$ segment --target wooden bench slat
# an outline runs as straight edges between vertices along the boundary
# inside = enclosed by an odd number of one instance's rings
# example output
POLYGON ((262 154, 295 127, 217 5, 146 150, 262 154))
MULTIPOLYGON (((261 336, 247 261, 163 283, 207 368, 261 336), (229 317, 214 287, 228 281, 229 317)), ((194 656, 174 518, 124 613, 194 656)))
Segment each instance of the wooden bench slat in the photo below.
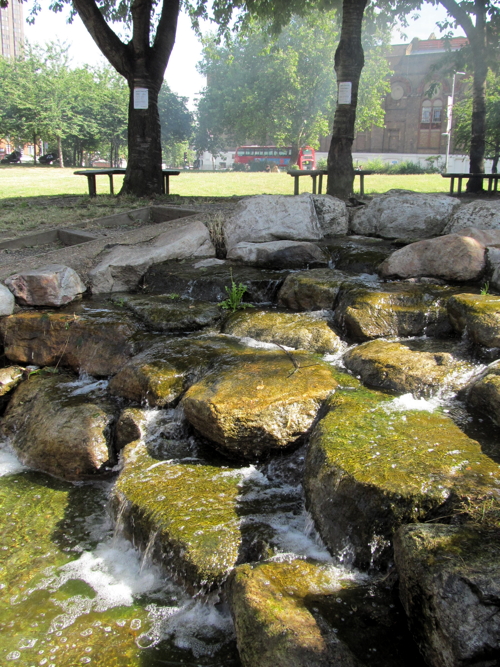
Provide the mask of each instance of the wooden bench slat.
POLYGON ((473 177, 478 177, 488 180, 488 192, 491 192, 494 184, 493 192, 497 192, 499 177, 500 179, 500 174, 469 173, 446 173, 440 175, 444 178, 450 178, 450 194, 454 194, 454 189, 455 179, 458 179, 457 194, 460 194, 462 190, 462 183, 463 179, 469 179, 473 177))
MULTIPOLYGON (((294 184, 294 195, 299 195, 299 177, 304 176, 311 176, 313 183, 313 194, 322 194, 323 176, 328 174, 327 170, 290 170, 286 172, 295 179, 294 184), (318 191, 316 191, 316 180, 319 176, 318 191)), ((364 170, 355 170, 354 175, 360 177, 360 196, 364 195, 364 177, 367 175, 371 175, 375 172, 364 170)))

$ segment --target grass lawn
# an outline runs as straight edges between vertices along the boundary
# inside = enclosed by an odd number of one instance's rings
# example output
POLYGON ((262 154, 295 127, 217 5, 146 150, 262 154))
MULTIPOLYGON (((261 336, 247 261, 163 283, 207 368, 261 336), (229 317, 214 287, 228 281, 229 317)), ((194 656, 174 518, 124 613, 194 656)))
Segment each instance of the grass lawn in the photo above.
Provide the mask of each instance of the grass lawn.
MULTIPOLYGON (((8 238, 39 229, 61 226, 85 226, 85 222, 111 214, 153 204, 167 204, 173 201, 178 204, 190 206, 196 198, 224 198, 260 194, 292 194, 294 181, 287 173, 210 172, 181 171, 180 175, 170 179, 171 197, 142 198, 134 197, 113 197, 109 195, 109 181, 107 176, 97 177, 98 197, 88 198, 87 181, 85 177, 74 175, 75 168, 62 168, 51 166, 35 166, 1 165, 0 170, 0 238, 8 238)), ((420 192, 447 192, 449 185, 440 175, 374 175, 365 177, 366 194, 382 193, 394 188, 414 190, 420 192)), ((300 179, 301 192, 312 191, 312 179, 304 177, 300 179)), ((115 191, 119 191, 123 177, 114 177, 115 191)))
MULTIPOLYGON (((221 197, 240 196, 260 194, 293 194, 293 179, 285 173, 274 174, 239 172, 204 172, 182 171, 178 177, 171 177, 171 192, 183 196, 198 196, 221 197)), ((5 165, 0 167, 0 199, 11 198, 62 195, 83 195, 87 193, 87 178, 80 176, 75 176, 73 168, 61 168, 50 166, 25 167, 16 165, 5 165)), ((365 177, 365 189, 367 194, 382 193, 394 188, 410 189, 420 192, 447 192, 449 185, 439 174, 434 175, 375 175, 365 177)), ((109 193, 108 176, 99 176, 97 180, 98 193, 109 193)), ((300 181, 301 191, 311 191, 312 180, 304 176, 300 181)), ((123 177, 114 177, 115 191, 119 190, 123 177)), ((356 178, 355 187, 359 183, 356 178)))

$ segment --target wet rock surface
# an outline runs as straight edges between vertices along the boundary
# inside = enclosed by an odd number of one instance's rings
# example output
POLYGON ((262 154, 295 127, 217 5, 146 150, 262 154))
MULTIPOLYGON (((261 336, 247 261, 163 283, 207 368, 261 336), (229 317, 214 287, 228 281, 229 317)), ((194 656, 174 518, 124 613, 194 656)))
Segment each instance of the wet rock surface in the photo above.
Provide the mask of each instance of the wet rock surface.
POLYGON ((380 337, 397 336, 403 337, 425 335, 441 337, 451 334, 452 328, 446 310, 446 302, 454 292, 450 288, 431 285, 396 283, 391 283, 372 287, 349 285, 341 292, 334 312, 334 322, 338 330, 343 332, 351 341, 360 342, 380 337))
POLYGON ((474 369, 472 364, 457 359, 448 351, 449 347, 443 344, 441 351, 430 352, 411 348, 405 344, 383 340, 375 340, 360 345, 348 351, 344 357, 344 362, 347 368, 361 379, 365 385, 398 393, 411 393, 415 396, 430 397, 439 390, 456 393, 460 389, 465 386, 474 369))
POLYGON ((3 338, 6 358, 14 362, 42 366, 60 366, 98 376, 108 376, 114 374, 134 353, 135 347, 133 336, 142 329, 139 322, 129 317, 123 310, 108 303, 90 305, 84 304, 69 307, 59 312, 27 311, 17 313, 0 321, 0 333, 3 338))
POLYGON ((500 298, 492 295, 470 294, 457 294, 448 301, 447 306, 449 318, 455 330, 461 334, 466 334, 469 339, 478 346, 486 348, 500 348, 500 298))
POLYGON ((227 259, 241 262, 251 266, 278 269, 288 269, 324 266, 328 265, 328 259, 324 252, 315 244, 303 241, 289 241, 283 240, 264 243, 257 243, 241 242, 232 247, 227 254, 227 259))
POLYGON ((15 304, 15 300, 14 296, 10 290, 6 287, 0 283, 0 317, 11 315, 14 311, 15 304))
POLYGON ((310 311, 334 308, 343 283, 350 279, 346 273, 329 269, 313 269, 309 271, 290 273, 286 278, 278 294, 278 305, 297 311, 310 311))
POLYGON ((387 566, 392 555, 391 541, 394 532, 401 524, 433 520, 453 514, 464 497, 492 496, 496 498, 500 492, 500 467, 482 453, 479 444, 468 437, 446 415, 417 409, 398 409, 398 404, 385 395, 363 389, 351 391, 337 391, 330 400, 329 412, 316 426, 312 435, 306 463, 305 484, 307 503, 322 537, 332 552, 338 554, 344 562, 352 563, 364 569, 387 566))
POLYGON ((3 420, 3 431, 9 437, 11 445, 19 458, 26 465, 64 479, 74 481, 89 479, 100 474, 109 474, 115 459, 111 438, 112 428, 117 409, 102 396, 101 388, 98 383, 93 387, 84 388, 74 377, 46 373, 32 377, 17 388, 9 404, 3 420))
POLYGON ((174 293, 163 295, 139 296, 124 295, 115 297, 114 302, 130 311, 145 324, 149 331, 174 333, 195 331, 216 323, 221 318, 221 308, 216 304, 183 298, 174 293))
POLYGON ((338 385, 333 369, 318 358, 304 352, 285 352, 281 350, 257 350, 249 348, 239 355, 237 362, 229 368, 213 370, 191 386, 182 399, 182 404, 189 422, 203 435, 220 446, 222 450, 237 457, 257 459, 275 449, 282 449, 293 444, 306 433, 313 423, 324 401, 338 385))
POLYGON ((331 567, 297 560, 290 563, 266 563, 240 566, 233 571, 229 584, 229 597, 236 630, 239 653, 244 667, 275 667, 301 667, 305 665, 316 667, 335 665, 342 667, 360 667, 362 663, 358 662, 347 646, 336 636, 335 632, 313 614, 306 605, 307 596, 336 594, 346 583, 334 577, 331 567))
POLYGON ((324 319, 320 317, 307 314, 296 314, 266 310, 249 310, 231 315, 224 323, 222 330, 225 333, 241 337, 249 337, 263 342, 274 343, 298 349, 302 349, 322 354, 337 352, 342 346, 341 340, 324 319))
POLYGON ((438 525, 405 526, 399 530, 395 538, 395 554, 400 580, 400 595, 409 619, 410 627, 422 653, 431 667, 444 667, 474 665, 489 667, 498 664, 500 637, 500 534, 496 531, 490 532, 467 526, 438 525))

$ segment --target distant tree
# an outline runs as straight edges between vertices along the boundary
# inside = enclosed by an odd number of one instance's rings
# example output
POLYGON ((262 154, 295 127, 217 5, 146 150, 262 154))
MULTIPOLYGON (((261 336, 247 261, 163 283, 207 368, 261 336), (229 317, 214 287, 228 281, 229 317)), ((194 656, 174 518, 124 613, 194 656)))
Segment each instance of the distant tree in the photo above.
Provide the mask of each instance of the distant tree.
MULTIPOLYGON (((294 16, 274 39, 269 38, 269 24, 253 23, 242 33, 234 37, 221 46, 213 39, 206 39, 200 71, 207 76, 208 85, 200 101, 198 117, 200 124, 208 129, 208 135, 230 138, 237 145, 249 141, 262 144, 292 145, 292 163, 296 163, 300 147, 309 144, 317 147, 319 137, 328 134, 336 103, 336 84, 332 75, 335 50, 338 43, 338 32, 335 12, 313 12, 303 18, 294 16)), ((362 112, 359 117, 361 129, 384 122, 381 101, 387 90, 386 76, 389 72, 386 59, 375 49, 376 55, 365 82, 362 112)), ((202 139, 207 133, 201 132, 202 139)))
POLYGON ((194 130, 194 119, 193 114, 187 109, 187 98, 179 96, 172 92, 165 81, 160 91, 158 102, 161 128, 161 135, 163 154, 165 161, 173 166, 179 166, 184 163, 183 154, 189 152, 189 140, 192 138, 194 130))

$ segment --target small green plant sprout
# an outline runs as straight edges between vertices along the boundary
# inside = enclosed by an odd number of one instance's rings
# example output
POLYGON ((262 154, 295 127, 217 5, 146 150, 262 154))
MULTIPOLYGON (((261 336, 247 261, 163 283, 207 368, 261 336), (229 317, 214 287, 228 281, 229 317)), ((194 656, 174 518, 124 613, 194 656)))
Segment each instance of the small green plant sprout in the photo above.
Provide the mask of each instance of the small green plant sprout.
POLYGON ((489 283, 487 280, 482 286, 480 292, 481 295, 488 295, 489 293, 489 283))
POLYGON ((230 271, 231 281, 231 287, 225 286, 225 290, 229 297, 218 304, 225 310, 230 310, 234 313, 238 310, 253 307, 251 304, 243 303, 242 299, 247 289, 245 285, 241 283, 238 284, 234 282, 232 271, 230 271))
POLYGON ((180 298, 180 295, 176 293, 171 293, 167 295, 166 295, 169 299, 174 300, 176 300, 180 298))

